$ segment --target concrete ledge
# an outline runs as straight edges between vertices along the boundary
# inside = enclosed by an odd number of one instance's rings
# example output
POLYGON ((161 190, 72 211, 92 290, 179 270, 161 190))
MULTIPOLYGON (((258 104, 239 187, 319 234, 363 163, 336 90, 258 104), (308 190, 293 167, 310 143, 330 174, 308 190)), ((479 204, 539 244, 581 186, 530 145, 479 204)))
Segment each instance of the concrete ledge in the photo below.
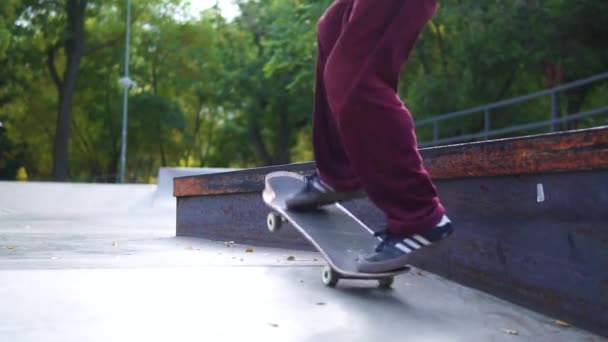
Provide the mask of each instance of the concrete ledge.
POLYGON ((173 192, 173 184, 174 178, 190 176, 197 176, 216 173, 235 171, 235 169, 221 168, 200 168, 178 167, 163 167, 159 169, 157 176, 157 190, 159 195, 166 196, 164 195, 170 196, 173 192))
MULTIPOLYGON (((428 170, 435 180, 457 178, 517 175, 603 169, 608 169, 608 126, 591 129, 483 142, 422 149, 420 150, 428 170)), ((267 173, 278 170, 285 170, 304 173, 314 172, 314 162, 271 167, 251 169, 233 172, 187 177, 179 177, 174 180, 174 196, 181 197, 261 191, 263 179, 267 173)))
MULTIPOLYGON (((430 271, 602 334, 608 335, 608 213, 608 127, 598 129, 436 148, 422 150, 426 164, 434 178, 443 201, 457 225, 457 233, 449 241, 412 259, 412 263, 430 271)), ((275 235, 266 231, 265 216, 268 211, 259 194, 264 174, 281 168, 308 174, 314 170, 314 164, 307 163, 280 167, 253 169, 227 173, 175 179, 174 192, 177 196, 177 235, 203 237, 218 240, 233 240, 238 242, 311 249, 308 243, 292 229, 287 228, 275 235)), ((370 226, 377 227, 383 225, 384 215, 368 200, 359 200, 345 205, 370 226)))

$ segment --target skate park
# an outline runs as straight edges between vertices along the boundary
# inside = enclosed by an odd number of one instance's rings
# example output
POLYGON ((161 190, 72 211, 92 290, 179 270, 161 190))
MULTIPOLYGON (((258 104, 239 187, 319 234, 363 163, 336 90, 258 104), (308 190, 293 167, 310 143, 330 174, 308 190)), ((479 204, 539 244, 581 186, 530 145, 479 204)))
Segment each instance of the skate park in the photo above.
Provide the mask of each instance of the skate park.
MULTIPOLYGON (((416 340, 441 341, 497 340, 600 341, 606 332, 605 257, 601 238, 595 246, 586 236, 602 236, 606 217, 602 204, 608 192, 605 181, 607 130, 600 128, 594 130, 425 150, 432 169, 442 180, 438 184, 464 226, 454 241, 414 261, 414 270, 396 278, 393 289, 384 290, 363 281, 344 281, 335 289, 325 287, 318 276, 324 259, 287 227, 277 234, 268 233, 264 220, 266 212, 259 197, 259 180, 269 169, 254 169, 184 176, 179 170, 161 170, 171 177, 159 177, 159 185, 130 185, 0 182, 1 231, 0 252, 1 332, 10 341, 195 340, 271 340, 366 341, 374 339, 403 340, 389 332, 396 327, 416 335, 416 340), (481 210, 470 208, 471 204, 489 200, 487 196, 498 196, 502 206, 489 205, 481 210), (532 223, 536 229, 563 229, 552 242, 543 231, 529 235, 532 223), (534 154, 543 145, 537 164, 514 157, 534 154), (585 208, 587 215, 573 219, 565 217, 574 208, 585 208), (492 209, 505 212, 493 221, 487 220, 492 209), (511 155, 496 153, 504 150, 505 144, 512 144, 511 155), (172 188, 176 197, 167 194, 165 187, 172 188), (504 164, 490 167, 490 159, 504 164), (460 157, 450 161, 456 148, 460 157), (543 184, 543 195, 538 194, 538 184, 543 184)), ((348 205, 354 213, 371 222, 380 218, 366 200, 348 205)), ((287 167, 300 172, 311 171, 311 163, 287 167)))
MULTIPOLYGON (((511 2, 374 0, 79 0, 33 1, 5 0, 0 7, 0 341, 163 341, 608 341, 608 45, 608 3, 597 1, 511 2), (372 195, 289 214, 281 204, 297 186, 288 186, 282 196, 269 187, 268 175, 277 172, 307 179, 304 189, 320 188, 311 181, 331 164, 342 171, 333 181, 352 181, 365 174, 365 191, 377 190, 384 177, 393 181, 372 195), (387 229, 395 221, 385 200, 402 213, 415 210, 410 204, 431 196, 448 210, 437 225, 416 233, 387 229), (384 273, 365 273, 358 266, 361 258, 390 249, 389 232, 412 249, 405 265, 384 273), (318 241, 328 236, 325 251, 292 217, 298 216, 319 232, 318 241), (437 240, 425 233, 445 226, 447 216, 455 228, 437 240), (337 224, 338 216, 317 220, 314 212, 337 213, 344 219, 338 230, 322 231, 337 224), (341 267, 326 251, 347 257, 341 267), (332 282, 327 270, 343 277, 332 282)), ((413 223, 401 216, 402 228, 413 223)))

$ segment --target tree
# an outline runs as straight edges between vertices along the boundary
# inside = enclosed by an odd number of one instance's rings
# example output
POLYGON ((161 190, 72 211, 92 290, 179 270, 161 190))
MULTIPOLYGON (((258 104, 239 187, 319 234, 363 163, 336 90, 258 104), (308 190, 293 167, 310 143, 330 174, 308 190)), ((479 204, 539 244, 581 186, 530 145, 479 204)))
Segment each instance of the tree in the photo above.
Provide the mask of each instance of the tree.
MULTIPOLYGON (((311 160, 311 119, 316 49, 316 22, 332 0, 272 0, 240 1, 241 14, 233 20, 224 19, 217 8, 207 10, 199 17, 190 17, 184 0, 132 0, 131 75, 138 85, 130 90, 128 170, 131 181, 149 181, 161 166, 214 166, 249 167, 311 160)), ((122 90, 117 81, 124 73, 124 0, 5 0, 0 3, 0 118, 9 129, 0 139, 0 176, 12 179, 16 169, 24 166, 30 179, 55 179, 116 181, 121 139, 122 90)), ((472 0, 442 0, 437 14, 426 27, 403 72, 400 93, 417 120, 531 92, 604 71, 608 68, 608 29, 605 25, 608 3, 591 0, 559 0, 495 2, 476 2, 472 0)), ((548 118, 550 107, 548 98, 492 112, 492 129, 548 118)), ((606 84, 597 84, 560 94, 563 114, 605 106, 606 84)), ((441 127, 441 137, 479 132, 484 127, 482 114, 456 119, 441 127)), ((607 123, 594 118, 570 124, 570 128, 607 123)), ((421 127, 418 131, 421 142, 433 135, 432 131, 421 127)))

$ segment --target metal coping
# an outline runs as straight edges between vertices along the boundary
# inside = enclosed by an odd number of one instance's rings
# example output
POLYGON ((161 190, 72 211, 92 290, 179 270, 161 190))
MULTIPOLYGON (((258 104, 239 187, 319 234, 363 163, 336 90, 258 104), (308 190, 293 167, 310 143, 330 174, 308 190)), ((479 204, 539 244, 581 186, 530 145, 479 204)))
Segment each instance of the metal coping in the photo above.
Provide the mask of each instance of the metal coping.
MULTIPOLYGON (((428 148, 420 149, 427 169, 434 179, 501 176, 604 169, 608 169, 608 126, 596 128, 538 135, 428 148)), ((230 172, 174 178, 174 197, 183 197, 255 192, 262 191, 264 176, 268 173, 281 170, 296 172, 305 174, 314 172, 316 165, 312 162, 255 168, 230 172)))

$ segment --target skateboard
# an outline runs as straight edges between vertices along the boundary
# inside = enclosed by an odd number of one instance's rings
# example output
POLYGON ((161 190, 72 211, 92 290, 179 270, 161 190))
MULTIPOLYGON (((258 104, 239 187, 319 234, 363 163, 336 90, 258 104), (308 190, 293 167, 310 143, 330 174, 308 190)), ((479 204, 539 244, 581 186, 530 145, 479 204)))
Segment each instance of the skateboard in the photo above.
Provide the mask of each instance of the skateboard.
POLYGON ((375 233, 339 203, 322 206, 312 210, 302 211, 287 210, 284 203, 287 198, 306 186, 305 178, 298 174, 290 172, 280 171, 268 174, 265 179, 265 187, 262 195, 264 201, 272 210, 267 216, 267 227, 272 232, 277 232, 281 227, 283 223, 289 223, 301 233, 324 257, 328 264, 322 271, 322 281, 326 286, 335 287, 340 279, 360 279, 377 280, 380 288, 389 288, 393 285, 395 275, 409 271, 409 267, 404 267, 390 272, 378 273, 362 273, 357 270, 357 260, 360 256, 372 253, 379 240, 372 234, 375 233))

